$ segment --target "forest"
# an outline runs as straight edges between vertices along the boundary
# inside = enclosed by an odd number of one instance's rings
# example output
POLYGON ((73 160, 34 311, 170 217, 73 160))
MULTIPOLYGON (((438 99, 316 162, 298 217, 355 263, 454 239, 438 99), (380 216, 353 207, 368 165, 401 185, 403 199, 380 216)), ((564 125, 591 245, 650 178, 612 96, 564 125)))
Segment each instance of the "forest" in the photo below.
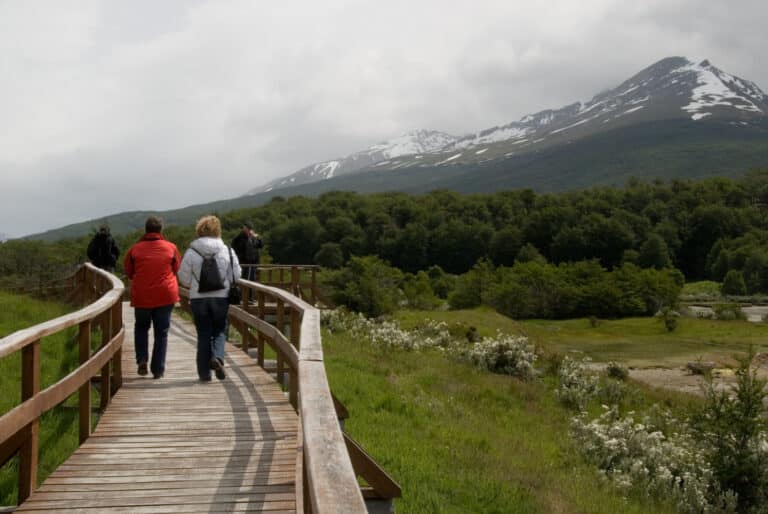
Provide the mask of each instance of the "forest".
MULTIPOLYGON (((527 189, 468 195, 442 190, 426 194, 329 192, 317 197, 276 197, 267 205, 217 214, 222 218, 225 242, 235 236, 244 221, 251 221, 266 243, 262 262, 318 264, 329 270, 324 276, 337 300, 373 315, 392 309, 386 305, 430 303, 434 299, 448 299, 452 308, 486 303, 507 314, 521 317, 618 316, 650 313, 672 302, 684 281, 711 280, 725 283, 729 295, 768 293, 768 170, 753 170, 740 179, 714 178, 699 180, 629 180, 624 188, 601 187, 561 193, 539 194, 527 189), (380 306, 367 305, 366 287, 386 298, 385 289, 400 291, 380 306), (526 305, 511 301, 527 294, 526 305)), ((28 284, 64 274, 83 261, 88 237, 48 243, 15 239, 0 245, 0 279, 5 286, 28 284)), ((164 234, 183 251, 194 237, 192 226, 168 226, 164 234)), ((141 234, 135 233, 117 238, 124 252, 141 234)))

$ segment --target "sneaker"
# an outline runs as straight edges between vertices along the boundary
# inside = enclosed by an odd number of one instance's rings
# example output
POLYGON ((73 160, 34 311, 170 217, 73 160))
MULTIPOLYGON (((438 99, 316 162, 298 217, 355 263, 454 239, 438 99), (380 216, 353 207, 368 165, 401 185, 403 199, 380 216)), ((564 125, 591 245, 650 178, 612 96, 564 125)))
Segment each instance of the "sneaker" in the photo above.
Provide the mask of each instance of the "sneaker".
POLYGON ((200 377, 199 380, 200 382, 204 383, 211 382, 211 378, 210 376, 208 377, 204 377, 206 378, 200 377))
POLYGON ((222 358, 215 357, 211 359, 210 365, 211 369, 215 372, 217 379, 222 380, 226 378, 226 374, 224 370, 224 364, 222 358))
POLYGON ((163 378, 163 374, 161 373, 153 373, 153 379, 159 379, 163 378))
POLYGON ((148 373, 148 369, 147 364, 146 362, 142 362, 138 364, 138 369, 137 371, 138 375, 142 376, 146 376, 148 373))

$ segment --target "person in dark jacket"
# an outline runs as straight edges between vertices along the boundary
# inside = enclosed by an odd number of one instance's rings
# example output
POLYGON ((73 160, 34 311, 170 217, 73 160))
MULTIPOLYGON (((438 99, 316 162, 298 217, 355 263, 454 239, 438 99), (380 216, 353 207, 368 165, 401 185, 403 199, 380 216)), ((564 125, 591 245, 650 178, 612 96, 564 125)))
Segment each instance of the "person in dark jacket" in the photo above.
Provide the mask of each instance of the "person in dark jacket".
POLYGON ((155 380, 164 376, 168 333, 172 310, 179 297, 176 275, 180 267, 181 257, 176 245, 164 239, 162 235, 162 220, 152 216, 147 219, 145 226, 145 235, 129 249, 124 261, 125 272, 131 281, 130 294, 135 313, 134 342, 139 375, 146 375, 149 357, 148 346, 148 333, 151 325, 154 329, 154 341, 150 369, 155 380))
POLYGON ((254 280, 255 276, 256 267, 259 263, 259 250, 263 245, 261 237, 252 230, 252 225, 248 222, 243 224, 241 232, 233 239, 231 245, 237 256, 242 268, 242 278, 246 280, 254 280))
POLYGON ((93 265, 106 271, 113 272, 120 253, 118 245, 112 237, 108 225, 102 225, 89 243, 87 250, 87 256, 93 265))

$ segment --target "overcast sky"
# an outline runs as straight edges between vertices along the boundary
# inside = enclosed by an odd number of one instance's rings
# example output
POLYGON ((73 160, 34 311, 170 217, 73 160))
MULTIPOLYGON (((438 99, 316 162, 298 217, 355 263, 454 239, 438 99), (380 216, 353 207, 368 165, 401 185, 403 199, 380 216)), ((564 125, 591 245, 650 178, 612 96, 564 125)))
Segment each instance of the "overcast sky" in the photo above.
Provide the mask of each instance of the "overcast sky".
POLYGON ((459 135, 514 121, 529 113, 586 99, 671 54, 706 59, 727 72, 749 79, 768 92, 768 66, 766 61, 768 2, 744 0, 735 3, 718 0, 583 0, 447 2, 443 0, 288 0, 281 2, 226 0, 66 1, 0 0, 0 234, 19 236, 128 210, 166 209, 237 196, 276 177, 287 175, 310 163, 348 154, 415 128, 435 129, 459 135))

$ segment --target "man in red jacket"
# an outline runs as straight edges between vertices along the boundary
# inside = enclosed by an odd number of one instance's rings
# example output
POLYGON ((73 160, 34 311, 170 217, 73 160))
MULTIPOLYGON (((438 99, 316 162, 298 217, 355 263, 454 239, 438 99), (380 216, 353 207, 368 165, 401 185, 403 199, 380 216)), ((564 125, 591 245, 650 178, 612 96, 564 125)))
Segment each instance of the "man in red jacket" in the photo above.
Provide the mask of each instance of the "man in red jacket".
POLYGON ((152 216, 147 219, 145 226, 145 235, 128 250, 124 262, 124 268, 128 277, 131 281, 131 303, 135 311, 134 343, 139 375, 147 375, 148 351, 148 333, 151 325, 154 329, 154 340, 150 368, 154 379, 162 378, 165 370, 167 339, 172 309, 179 298, 176 274, 180 266, 181 256, 176 246, 161 235, 162 222, 159 218, 152 216))

